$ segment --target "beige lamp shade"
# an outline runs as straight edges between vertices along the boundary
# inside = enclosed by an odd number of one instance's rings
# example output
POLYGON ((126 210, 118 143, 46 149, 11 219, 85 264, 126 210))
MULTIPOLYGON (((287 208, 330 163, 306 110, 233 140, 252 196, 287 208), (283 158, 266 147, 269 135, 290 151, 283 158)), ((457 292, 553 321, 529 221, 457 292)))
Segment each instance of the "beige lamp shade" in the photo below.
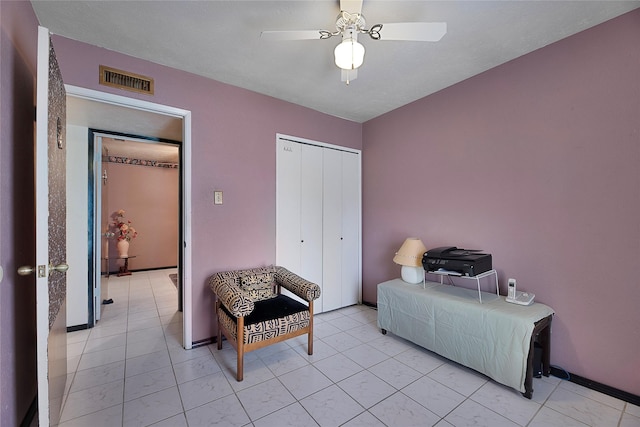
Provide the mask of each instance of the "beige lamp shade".
POLYGON ((393 261, 398 264, 403 266, 422 267, 422 258, 427 249, 419 238, 411 237, 405 240, 401 247, 395 255, 393 261))

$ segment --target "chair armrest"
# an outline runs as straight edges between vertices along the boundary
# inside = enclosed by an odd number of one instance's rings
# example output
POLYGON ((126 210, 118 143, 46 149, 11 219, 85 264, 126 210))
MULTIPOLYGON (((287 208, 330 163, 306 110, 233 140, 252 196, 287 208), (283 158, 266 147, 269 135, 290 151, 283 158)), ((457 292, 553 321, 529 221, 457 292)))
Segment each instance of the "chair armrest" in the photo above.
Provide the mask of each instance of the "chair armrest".
POLYGON ((319 298, 321 292, 320 287, 316 284, 306 280, 295 274, 283 267, 277 267, 274 278, 277 283, 304 300, 308 301, 312 301, 319 298))
POLYGON ((249 297, 248 293, 241 289, 235 282, 236 278, 223 277, 223 274, 216 274, 210 279, 209 284, 212 290, 218 299, 234 317, 244 317, 250 314, 254 309, 254 301, 249 297))

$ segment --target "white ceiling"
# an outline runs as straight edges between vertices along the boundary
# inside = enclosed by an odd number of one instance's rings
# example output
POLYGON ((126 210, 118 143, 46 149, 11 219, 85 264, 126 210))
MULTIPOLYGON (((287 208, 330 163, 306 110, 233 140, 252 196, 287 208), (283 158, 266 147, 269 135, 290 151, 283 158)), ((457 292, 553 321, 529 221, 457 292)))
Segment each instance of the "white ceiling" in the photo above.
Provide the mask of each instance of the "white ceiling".
POLYGON ((340 81, 340 72, 333 62, 333 50, 339 39, 268 42, 259 38, 261 30, 333 30, 339 7, 338 0, 268 1, 89 1, 31 0, 39 22, 53 33, 224 82, 357 122, 366 121, 537 49, 639 7, 640 1, 451 1, 365 0, 362 12, 368 24, 419 21, 445 21, 448 25, 448 33, 438 42, 374 41, 363 35, 358 39, 366 48, 364 65, 358 70, 358 78, 348 86, 340 81))
POLYGON ((182 141, 182 119, 174 116, 153 113, 148 111, 131 109, 104 102, 100 102, 73 96, 67 96, 66 100, 67 114, 67 123, 105 131, 116 131, 125 134, 164 139, 175 141, 182 141))
MULTIPOLYGON (((123 107, 104 102, 99 102, 83 98, 68 95, 66 99, 67 124, 81 126, 100 131, 117 132, 121 134, 179 142, 182 142, 182 119, 174 116, 160 114, 123 107)), ((108 150, 109 155, 144 160, 150 160, 167 163, 179 163, 179 150, 176 144, 167 144, 150 140, 140 142, 138 138, 124 137, 114 138, 103 138, 103 144, 108 150)))

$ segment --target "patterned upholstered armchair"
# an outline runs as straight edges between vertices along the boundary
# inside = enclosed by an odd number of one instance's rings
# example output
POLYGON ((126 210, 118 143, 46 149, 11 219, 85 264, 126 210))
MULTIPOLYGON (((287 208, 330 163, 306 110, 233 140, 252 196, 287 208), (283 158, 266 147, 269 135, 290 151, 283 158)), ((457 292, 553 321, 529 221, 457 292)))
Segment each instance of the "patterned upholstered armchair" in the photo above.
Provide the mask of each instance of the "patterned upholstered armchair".
POLYGON ((218 324, 217 349, 222 349, 222 334, 233 346, 237 352, 237 381, 243 381, 243 359, 245 353, 304 334, 308 334, 308 354, 313 355, 313 301, 321 295, 319 286, 304 279, 282 267, 272 266, 260 268, 223 272, 218 273, 210 277, 209 284, 215 295, 215 307, 218 324), (281 293, 281 287, 286 289, 308 303, 302 303, 281 293))

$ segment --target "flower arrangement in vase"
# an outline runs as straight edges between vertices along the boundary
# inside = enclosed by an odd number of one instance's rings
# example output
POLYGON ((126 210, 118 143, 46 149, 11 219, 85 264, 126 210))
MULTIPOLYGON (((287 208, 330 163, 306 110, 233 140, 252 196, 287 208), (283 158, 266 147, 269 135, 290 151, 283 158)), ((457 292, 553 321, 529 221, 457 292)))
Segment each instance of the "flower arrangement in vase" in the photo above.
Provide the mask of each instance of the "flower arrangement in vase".
POLYGON ((138 233, 132 226, 132 221, 124 219, 125 212, 122 208, 113 214, 112 217, 114 221, 113 225, 115 229, 115 236, 117 239, 118 254, 120 258, 128 258, 128 252, 129 242, 133 239, 137 237, 138 233))

